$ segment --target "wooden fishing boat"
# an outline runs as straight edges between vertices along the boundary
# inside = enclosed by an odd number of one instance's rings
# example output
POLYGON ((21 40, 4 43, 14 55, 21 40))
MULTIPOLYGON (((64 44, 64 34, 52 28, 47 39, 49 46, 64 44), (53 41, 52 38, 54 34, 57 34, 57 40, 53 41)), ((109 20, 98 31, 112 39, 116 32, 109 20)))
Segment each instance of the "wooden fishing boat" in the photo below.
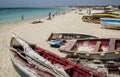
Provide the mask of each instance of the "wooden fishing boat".
POLYGON ((100 17, 88 16, 83 16, 82 19, 84 22, 94 23, 99 24, 100 22, 100 17))
POLYGON ((72 55, 68 55, 66 58, 76 63, 77 64, 81 65, 94 71, 105 73, 103 74, 107 77, 111 76, 109 77, 119 77, 120 75, 120 61, 107 61, 93 60, 84 59, 76 58, 72 55))
POLYGON ((52 53, 37 46, 33 44, 31 44, 27 42, 26 42, 19 37, 13 34, 12 37, 12 39, 10 45, 10 50, 12 51, 13 55, 13 57, 12 62, 14 66, 20 75, 22 76, 24 75, 26 77, 42 77, 40 76, 45 77, 92 77, 90 76, 95 77, 104 77, 104 74, 99 72, 100 73, 91 70, 80 65, 73 63, 75 62, 69 61, 67 59, 59 57, 59 56, 52 53))
POLYGON ((55 32, 53 33, 52 33, 49 37, 47 41, 50 45, 52 47, 60 48, 58 47, 62 46, 60 45, 66 43, 68 39, 69 40, 77 39, 90 38, 99 38, 97 36, 85 34, 80 33, 76 33, 62 32, 55 32))
POLYGON ((73 41, 75 40, 71 41, 73 40, 70 41, 66 44, 62 45, 59 49, 60 51, 65 52, 69 54, 73 54, 73 53, 78 55, 80 58, 86 59, 90 59, 105 60, 120 60, 120 39, 114 39, 110 38, 112 39, 102 38, 96 38, 92 39, 84 39, 73 41))
POLYGON ((108 13, 95 13, 89 16, 83 16, 82 19, 84 22, 88 22, 100 24, 100 18, 107 18, 105 17, 110 18, 114 18, 119 19, 120 17, 118 14, 108 13))
POLYGON ((120 19, 110 18, 102 18, 101 17, 100 22, 102 26, 102 28, 109 28, 116 29, 120 29, 120 19))
POLYGON ((105 17, 110 18, 120 18, 120 16, 118 14, 110 13, 96 13, 92 14, 92 16, 97 17, 101 17, 101 18, 105 17))
POLYGON ((89 22, 92 16, 90 15, 84 15, 82 18, 83 21, 85 22, 89 22))

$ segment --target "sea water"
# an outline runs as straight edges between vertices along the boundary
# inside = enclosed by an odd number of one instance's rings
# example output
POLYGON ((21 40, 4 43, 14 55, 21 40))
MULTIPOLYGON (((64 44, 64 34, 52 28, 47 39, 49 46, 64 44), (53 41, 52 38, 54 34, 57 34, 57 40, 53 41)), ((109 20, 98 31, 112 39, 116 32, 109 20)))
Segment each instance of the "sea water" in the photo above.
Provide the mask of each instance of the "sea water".
POLYGON ((21 17, 23 14, 24 20, 26 20, 38 18, 40 18, 48 16, 49 12, 53 13, 54 12, 65 12, 69 10, 68 8, 63 8, 57 7, 59 8, 0 8, 0 24, 6 24, 10 23, 17 22, 21 21, 21 17))

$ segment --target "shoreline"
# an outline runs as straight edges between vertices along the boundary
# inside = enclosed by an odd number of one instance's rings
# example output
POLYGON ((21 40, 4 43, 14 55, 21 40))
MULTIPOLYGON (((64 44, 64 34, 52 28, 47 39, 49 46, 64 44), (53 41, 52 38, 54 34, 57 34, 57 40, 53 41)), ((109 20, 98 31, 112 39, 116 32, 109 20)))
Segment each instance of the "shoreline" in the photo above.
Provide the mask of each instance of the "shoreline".
MULTIPOLYGON (((31 20, 17 23, 5 25, 5 26, 0 27, 0 51, 0 63, 1 61, 0 68, 0 77, 20 77, 13 68, 11 61, 11 52, 8 47, 9 47, 10 42, 11 38, 11 33, 14 33, 22 38, 27 41, 37 45, 37 46, 41 46, 40 47, 50 51, 62 57, 67 56, 64 54, 59 52, 58 49, 54 48, 52 48, 47 44, 46 40, 48 39, 50 34, 53 32, 73 32, 89 34, 99 36, 101 38, 120 38, 120 30, 106 29, 102 29, 100 24, 96 24, 92 23, 83 22, 81 18, 83 16, 76 13, 74 11, 70 11, 72 12, 69 12, 64 15, 59 15, 55 16, 52 20, 47 20, 47 18, 44 18, 40 19, 44 23, 31 24, 32 21, 35 21, 33 20, 31 20)), ((85 10, 81 11, 84 13, 87 11, 85 10)), ((38 19, 36 19, 36 20, 40 20, 38 19)))
POLYGON ((6 25, 18 24, 26 22, 28 22, 36 20, 44 19, 48 17, 49 16, 41 16, 43 17, 33 18, 21 20, 14 22, 12 22, 0 24, 0 27, 6 25))
POLYGON ((18 23, 23 21, 36 20, 34 19, 44 18, 48 16, 49 12, 51 12, 51 15, 55 13, 60 13, 67 12, 71 9, 70 8, 58 7, 45 7, 41 8, 0 8, 4 10, 0 10, 3 12, 1 14, 0 12, 1 16, 3 14, 3 15, 0 19, 1 19, 0 26, 3 25, 11 24, 14 23, 18 23), (6 12, 4 15, 4 11, 5 13, 6 11, 13 12, 13 15, 11 12, 10 14, 8 13, 8 17, 4 16, 7 15, 6 12), (12 10, 9 10, 10 9, 12 10))

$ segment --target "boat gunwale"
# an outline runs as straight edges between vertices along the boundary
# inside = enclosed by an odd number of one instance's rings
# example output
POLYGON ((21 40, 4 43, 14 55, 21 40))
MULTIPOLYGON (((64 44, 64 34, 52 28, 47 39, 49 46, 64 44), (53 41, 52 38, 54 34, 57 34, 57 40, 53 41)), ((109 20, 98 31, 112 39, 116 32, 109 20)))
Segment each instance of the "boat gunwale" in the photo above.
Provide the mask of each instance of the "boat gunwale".
MULTIPOLYGON (((55 34, 63 34, 68 35, 66 34, 70 35, 68 34, 73 35, 79 35, 84 36, 88 36, 88 38, 101 38, 99 36, 90 34, 85 33, 73 32, 52 32, 49 36, 47 40, 47 42, 49 42, 51 37, 55 34)), ((81 37, 80 39, 82 39, 81 37)), ((72 38, 71 40, 73 40, 72 38)), ((69 40, 70 40, 70 39, 69 38, 69 40)))
POLYGON ((100 20, 104 19, 103 20, 105 19, 112 20, 120 20, 120 19, 116 18, 100 18, 100 20))
MULTIPOLYGON (((84 39, 78 39, 74 42, 74 46, 78 41, 84 41, 85 40, 89 41, 94 40, 92 41, 97 40, 110 40, 111 39, 120 40, 120 38, 86 38, 84 39)), ((80 51, 82 52, 76 52, 79 54, 87 54, 88 53, 92 55, 97 55, 102 53, 107 54, 114 53, 115 51, 114 49, 114 51, 110 51, 109 53, 109 51, 103 52, 86 52, 82 51, 84 52, 80 51)), ((62 50, 59 48, 59 51, 65 52, 64 51, 67 53, 74 53, 73 50, 71 50, 73 47, 68 51, 62 50)), ((120 50, 115 50, 118 51, 120 51, 120 50)))

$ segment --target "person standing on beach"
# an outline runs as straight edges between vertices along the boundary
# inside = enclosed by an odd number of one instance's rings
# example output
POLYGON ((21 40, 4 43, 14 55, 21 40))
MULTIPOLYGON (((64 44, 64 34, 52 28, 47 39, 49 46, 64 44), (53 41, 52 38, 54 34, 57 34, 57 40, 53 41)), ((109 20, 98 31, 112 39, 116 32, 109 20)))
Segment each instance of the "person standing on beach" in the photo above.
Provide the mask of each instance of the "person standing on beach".
POLYGON ((49 12, 48 19, 46 20, 52 20, 51 16, 51 12, 49 12))
POLYGON ((52 17, 54 18, 55 14, 54 10, 52 13, 52 17))
POLYGON ((63 15, 65 15, 65 12, 63 12, 63 15))
POLYGON ((24 20, 24 16, 22 14, 21 16, 21 20, 24 20))

